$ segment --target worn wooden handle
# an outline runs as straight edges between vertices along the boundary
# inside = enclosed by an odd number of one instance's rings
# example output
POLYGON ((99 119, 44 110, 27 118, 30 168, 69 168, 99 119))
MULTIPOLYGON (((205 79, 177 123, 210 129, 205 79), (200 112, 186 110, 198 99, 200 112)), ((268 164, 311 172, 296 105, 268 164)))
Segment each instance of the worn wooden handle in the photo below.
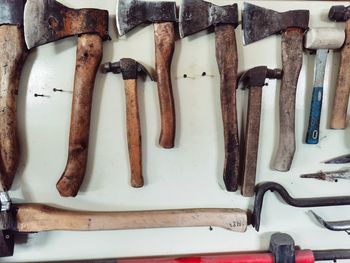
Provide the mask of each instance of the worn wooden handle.
POLYGON ((295 143, 295 110, 296 92, 299 75, 302 66, 303 54, 303 30, 298 28, 291 28, 282 33, 282 57, 283 73, 280 95, 280 131, 278 147, 273 167, 279 171, 287 171, 290 169, 296 148, 295 143))
POLYGON ((70 196, 76 196, 82 183, 86 170, 88 154, 89 134, 93 92, 96 74, 102 58, 102 39, 97 35, 91 35, 85 34, 78 38, 77 56, 72 108, 70 130, 68 156, 67 164, 64 172, 57 184, 57 188, 61 196, 69 197, 70 196))
POLYGON ((27 56, 27 49, 25 45, 23 34, 23 29, 12 25, 2 25, 0 28, 0 168, 1 182, 3 190, 9 190, 13 181, 17 170, 20 153, 18 140, 17 129, 16 100, 18 93, 19 83, 23 65, 27 56))
POLYGON ((247 215, 245 211, 238 209, 194 209, 172 210, 146 211, 118 212, 89 212, 69 211, 55 208, 43 205, 29 205, 28 204, 18 206, 17 219, 17 228, 19 232, 36 232, 58 230, 71 230, 75 231, 104 230, 138 229, 149 228, 184 227, 215 226, 238 232, 244 232, 247 227, 247 215))
POLYGON ((173 148, 174 146, 176 123, 175 110, 171 77, 171 65, 175 47, 175 27, 173 22, 154 23, 155 37, 155 48, 156 64, 157 80, 161 117, 161 131, 159 141, 160 145, 165 148, 173 148))
POLYGON ((331 116, 331 120, 330 127, 332 129, 345 129, 346 127, 347 111, 349 99, 350 87, 350 20, 348 20, 345 27, 346 37, 345 43, 341 51, 340 62, 339 74, 338 76, 335 94, 331 116))
POLYGON ((224 131, 225 154, 224 171, 224 182, 228 191, 236 191, 238 186, 239 164, 239 143, 237 118, 236 99, 236 86, 237 70, 238 62, 235 29, 233 25, 219 25, 215 27, 216 43, 216 57, 220 73, 221 85, 221 102, 224 131))
POLYGON ((138 100, 137 83, 137 79, 129 79, 125 81, 126 107, 127 134, 128 140, 129 160, 130 164, 131 176, 131 183, 132 187, 138 188, 143 186, 144 182, 142 172, 142 156, 141 133, 141 127, 140 122, 138 100))
POLYGON ((262 87, 253 87, 255 86, 249 88, 249 97, 248 106, 247 121, 245 135, 245 143, 243 165, 242 170, 243 174, 242 187, 242 195, 246 197, 250 197, 254 196, 255 190, 256 171, 259 142, 261 111, 262 87))

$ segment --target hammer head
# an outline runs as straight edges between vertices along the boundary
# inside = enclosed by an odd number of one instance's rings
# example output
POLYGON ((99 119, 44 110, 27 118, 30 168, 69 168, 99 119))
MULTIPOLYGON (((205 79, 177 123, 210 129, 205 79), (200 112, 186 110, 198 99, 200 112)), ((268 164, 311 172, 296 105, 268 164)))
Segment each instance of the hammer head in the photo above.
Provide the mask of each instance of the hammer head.
POLYGON ((345 40, 345 31, 340 29, 332 28, 313 28, 307 31, 305 38, 305 48, 310 49, 339 49, 344 44, 345 40))
POLYGON ((237 4, 230 5, 224 6, 218 6, 211 3, 200 0, 183 0, 183 1, 180 7, 179 28, 181 38, 185 37, 189 35, 193 34, 208 28, 211 26, 215 26, 221 24, 233 24, 236 28, 238 25, 238 9, 237 4))
POLYGON ((176 2, 171 2, 167 1, 163 2, 146 1, 134 0, 117 0, 116 20, 118 32, 120 36, 125 34, 137 26, 143 23, 168 22, 177 22, 176 9, 176 2))
POLYGON ((23 26, 23 13, 24 7, 26 0, 0 0, 0 25, 14 25, 23 26))
POLYGON ((350 17, 350 6, 344 7, 346 6, 337 5, 339 6, 332 6, 330 10, 328 15, 329 19, 338 22, 343 22, 347 21, 350 17))
POLYGON ((268 9, 264 8, 248 3, 244 3, 244 7, 242 20, 242 24, 244 32, 244 42, 246 45, 257 41, 267 37, 271 35, 280 33, 288 28, 300 28, 305 30, 308 28, 309 18, 309 10, 295 10, 281 13, 268 9))
POLYGON ((265 66, 260 66, 251 69, 243 73, 239 78, 239 82, 251 87, 261 87, 265 85, 265 82, 266 78, 273 79, 281 79, 282 77, 282 70, 280 69, 269 69, 265 66))
POLYGON ((24 11, 24 31, 25 39, 28 49, 51 42, 74 35, 85 34, 97 34, 104 40, 108 40, 108 12, 104 10, 92 9, 72 9, 65 6, 54 0, 27 0, 24 11))
POLYGON ((120 62, 111 63, 107 63, 103 65, 102 65, 101 69, 102 73, 106 73, 111 72, 117 74, 121 73, 123 77, 124 80, 131 79, 137 79, 138 75, 141 74, 147 75, 152 79, 150 80, 155 81, 153 77, 149 72, 143 65, 132 59, 128 58, 124 58, 119 61, 120 62))

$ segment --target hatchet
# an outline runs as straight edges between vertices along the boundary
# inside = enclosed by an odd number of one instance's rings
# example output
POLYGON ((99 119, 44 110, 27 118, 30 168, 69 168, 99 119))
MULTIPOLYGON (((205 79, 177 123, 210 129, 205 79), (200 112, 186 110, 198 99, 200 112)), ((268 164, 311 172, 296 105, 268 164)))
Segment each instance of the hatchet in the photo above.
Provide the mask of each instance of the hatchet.
POLYGON ((236 99, 236 83, 238 63, 235 30, 238 25, 238 13, 237 4, 223 6, 219 6, 200 0, 184 0, 180 8, 180 19, 179 17, 180 35, 182 38, 206 29, 212 26, 215 26, 216 48, 216 57, 220 73, 221 91, 221 104, 224 132, 225 153, 224 174, 224 182, 228 191, 236 191, 238 186, 239 164, 239 144, 236 99))
POLYGON ((287 171, 290 169, 296 148, 295 144, 295 106, 297 85, 302 65, 303 53, 303 36, 305 31, 308 27, 309 19, 309 10, 295 10, 281 13, 254 5, 248 3, 244 3, 243 19, 244 41, 246 45, 257 41, 272 35, 282 33, 282 69, 284 73, 282 79, 281 83, 279 103, 280 103, 280 131, 279 142, 277 151, 273 166, 277 171, 287 171))
POLYGON ((109 39, 108 32, 108 13, 106 10, 90 9, 72 9, 65 6, 54 0, 28 0, 25 6, 24 15, 24 25, 25 41, 29 49, 55 41, 67 37, 77 35, 78 37, 77 43, 76 64, 70 130, 68 159, 65 171, 57 184, 57 188, 62 196, 76 196, 84 177, 86 169, 88 154, 89 135, 92 100, 95 79, 102 56, 102 41, 109 39))
POLYGON ((23 12, 25 0, 0 0, 0 166, 1 184, 4 189, 10 189, 16 173, 20 154, 17 131, 17 112, 16 100, 18 93, 19 84, 22 68, 25 62, 28 52, 24 42, 23 27, 23 12))
POLYGON ((174 148, 175 132, 176 128, 175 111, 171 78, 171 66, 175 45, 176 36, 175 35, 175 26, 177 21, 176 12, 176 2, 164 1, 164 2, 132 0, 117 0, 117 14, 116 19, 118 31, 121 37, 137 26, 144 23, 154 23, 155 52, 158 92, 160 107, 161 131, 159 140, 159 144, 164 148, 174 148))
POLYGON ((0 192, 1 207, 0 218, 0 257, 9 256, 13 256, 14 244, 14 237, 16 233, 28 233, 48 231, 82 231, 115 230, 153 228, 214 226, 238 232, 245 232, 247 227, 247 213, 240 209, 214 208, 194 209, 161 210, 139 211, 115 212, 97 212, 75 211, 60 209, 40 204, 12 204, 7 192, 0 192))

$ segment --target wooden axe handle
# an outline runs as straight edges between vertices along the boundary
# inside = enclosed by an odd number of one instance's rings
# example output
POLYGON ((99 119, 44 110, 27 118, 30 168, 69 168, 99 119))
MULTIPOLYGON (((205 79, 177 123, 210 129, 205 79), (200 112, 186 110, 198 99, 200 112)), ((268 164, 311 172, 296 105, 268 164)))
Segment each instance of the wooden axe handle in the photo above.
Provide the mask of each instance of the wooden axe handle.
POLYGON ((155 48, 156 64, 157 80, 161 117, 161 131, 159 140, 159 144, 164 148, 173 148, 174 146, 176 123, 175 110, 171 77, 171 65, 175 47, 175 27, 173 22, 154 23, 155 39, 155 48))
POLYGON ((98 35, 84 34, 78 38, 75 79, 74 85, 70 129, 68 156, 67 164, 64 172, 57 184, 57 189, 63 197, 76 196, 84 178, 87 164, 90 126, 90 122, 92 103, 94 85, 97 71, 102 58, 102 40, 98 35))
POLYGON ((303 36, 304 30, 297 28, 291 28, 282 33, 282 56, 283 74, 280 92, 280 131, 278 148, 274 162, 274 169, 281 171, 287 171, 290 169, 296 148, 295 143, 295 106, 297 85, 302 65, 303 57, 303 36))
POLYGON ((141 130, 138 101, 137 83, 137 79, 129 79, 124 81, 125 83, 126 107, 127 136, 128 140, 129 160, 130 164, 131 176, 131 183, 132 187, 138 188, 143 186, 144 182, 142 172, 142 153, 141 130))
POLYGON ((345 129, 346 127, 347 110, 348 106, 350 89, 350 19, 346 23, 345 31, 346 35, 346 39, 343 47, 341 51, 339 72, 333 105, 331 117, 331 121, 330 128, 335 129, 345 129))
POLYGON ((221 78, 221 103, 224 132, 225 153, 224 172, 224 181, 228 191, 236 191, 238 186, 239 164, 240 159, 239 156, 239 145, 238 128, 236 102, 236 83, 238 62, 235 30, 234 26, 229 24, 219 25, 215 27, 216 43, 216 56, 221 78))
POLYGON ((20 154, 17 132, 16 100, 18 93, 19 83, 22 69, 28 53, 24 40, 23 33, 23 29, 13 25, 1 25, 0 28, 0 107, 0 167, 1 183, 4 191, 10 189, 16 173, 20 154))
POLYGON ((256 171, 258 154, 259 140, 260 127, 262 98, 262 87, 249 87, 249 95, 248 108, 247 121, 245 135, 245 143, 243 165, 242 169, 243 173, 242 190, 242 195, 246 197, 250 197, 254 196, 255 190, 256 171))
POLYGON ((17 217, 17 230, 20 232, 37 232, 57 230, 86 231, 91 230, 110 230, 133 229, 176 227, 187 227, 210 226, 220 227, 238 232, 244 232, 247 227, 247 215, 245 211, 238 209, 194 209, 172 210, 146 211, 116 212, 82 212, 59 209, 43 205, 31 205, 26 204, 18 206, 17 217))

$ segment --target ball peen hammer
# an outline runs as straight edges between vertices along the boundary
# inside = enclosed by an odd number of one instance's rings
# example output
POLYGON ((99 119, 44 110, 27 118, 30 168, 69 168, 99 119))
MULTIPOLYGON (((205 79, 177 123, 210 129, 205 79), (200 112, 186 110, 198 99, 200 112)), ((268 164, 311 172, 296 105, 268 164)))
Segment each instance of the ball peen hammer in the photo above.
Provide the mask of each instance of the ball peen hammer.
POLYGON ((77 44, 76 65, 72 105, 68 153, 68 158, 65 170, 62 175, 57 184, 57 188, 60 194, 65 197, 76 196, 83 181, 87 165, 90 123, 93 92, 95 79, 102 57, 102 41, 109 39, 108 32, 108 13, 106 10, 92 9, 72 9, 65 6, 54 0, 27 0, 24 12, 24 31, 26 44, 29 49, 55 41, 67 37, 75 35, 78 36, 77 44))

